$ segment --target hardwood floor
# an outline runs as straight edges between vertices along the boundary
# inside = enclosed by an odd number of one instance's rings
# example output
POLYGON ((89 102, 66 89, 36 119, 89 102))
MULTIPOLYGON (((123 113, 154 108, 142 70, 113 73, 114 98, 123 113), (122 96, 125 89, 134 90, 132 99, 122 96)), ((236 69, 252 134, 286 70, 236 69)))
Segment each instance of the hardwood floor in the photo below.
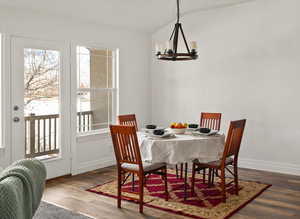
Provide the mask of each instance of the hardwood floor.
MULTIPOLYGON (((186 218, 150 208, 144 206, 144 215, 138 213, 138 205, 124 201, 122 203, 122 209, 116 208, 117 201, 114 199, 84 191, 94 186, 116 179, 116 171, 115 167, 109 167, 75 176, 66 176, 51 180, 47 182, 43 200, 66 208, 78 212, 88 215, 95 218, 108 219, 114 219, 118 218, 125 219, 132 219, 141 218, 150 219, 154 218, 173 219, 186 218)), ((239 173, 240 179, 249 180, 254 180, 274 185, 232 217, 234 219, 245 219, 264 218, 281 219, 300 218, 300 176, 289 175, 260 171, 245 169, 239 169, 239 173)))

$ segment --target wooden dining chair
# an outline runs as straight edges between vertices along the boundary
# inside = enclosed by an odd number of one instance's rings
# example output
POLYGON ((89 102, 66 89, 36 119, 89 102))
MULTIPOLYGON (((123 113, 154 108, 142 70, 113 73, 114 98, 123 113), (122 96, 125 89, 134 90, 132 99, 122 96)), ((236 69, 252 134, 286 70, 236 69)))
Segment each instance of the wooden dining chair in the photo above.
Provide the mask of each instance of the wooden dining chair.
MULTIPOLYGON (((137 132, 138 130, 137 122, 135 114, 128 114, 126 115, 119 115, 118 117, 118 121, 120 125, 124 125, 126 126, 130 125, 135 127, 137 132)), ((134 178, 134 174, 132 174, 132 189, 134 189, 135 180, 134 178)))
POLYGON ((138 127, 136 118, 135 114, 129 114, 127 115, 119 115, 118 117, 118 121, 120 125, 126 125, 126 126, 130 125, 135 127, 136 129, 136 131, 138 131, 138 127))
POLYGON ((117 204, 118 208, 121 208, 121 186, 125 183, 128 176, 126 178, 126 174, 137 174, 139 178, 139 198, 140 196, 139 205, 139 210, 142 214, 143 210, 143 205, 144 187, 146 183, 146 176, 149 174, 156 174, 161 175, 164 181, 166 200, 168 200, 167 174, 167 167, 165 163, 156 163, 142 162, 139 147, 136 131, 136 127, 132 126, 110 125, 110 129, 114 148, 117 164, 118 180, 117 204))
POLYGON ((220 113, 214 113, 202 112, 200 118, 200 127, 202 127, 209 128, 213 130, 218 130, 219 132, 221 123, 221 118, 222 114, 220 113))
POLYGON ((207 168, 214 170, 220 170, 221 174, 220 176, 221 182, 222 196, 223 202, 226 202, 226 193, 225 174, 225 170, 227 170, 234 176, 234 180, 228 184, 235 183, 235 192, 237 196, 239 190, 238 183, 238 157, 241 143, 246 122, 245 118, 244 120, 231 121, 226 140, 222 157, 220 160, 210 162, 206 163, 202 163, 198 161, 193 162, 192 175, 192 180, 191 191, 192 195, 194 194, 195 178, 196 171, 200 169, 207 168), (233 166, 234 171, 232 172, 228 167, 229 165, 233 166))
MULTIPOLYGON (((221 119, 222 113, 214 113, 202 112, 200 116, 200 127, 211 128, 209 129, 216 130, 220 131, 221 119)), ((183 163, 181 163, 180 166, 180 178, 182 178, 183 174, 183 163)), ((206 176, 206 168, 203 168, 203 179, 205 182, 206 176)), ((177 163, 175 167, 176 169, 176 175, 178 178, 178 167, 177 163)), ((210 174, 209 177, 211 177, 210 174)))
MULTIPOLYGON (((220 130, 221 120, 222 114, 220 113, 216 113, 202 112, 200 116, 200 127, 207 128, 209 128, 213 130, 220 130)), ((206 168, 204 168, 203 171, 203 179, 205 182, 206 176, 206 168)), ((211 176, 209 172, 209 174, 209 179, 211 176)), ((211 172, 211 171, 212 170, 208 171, 211 172)))

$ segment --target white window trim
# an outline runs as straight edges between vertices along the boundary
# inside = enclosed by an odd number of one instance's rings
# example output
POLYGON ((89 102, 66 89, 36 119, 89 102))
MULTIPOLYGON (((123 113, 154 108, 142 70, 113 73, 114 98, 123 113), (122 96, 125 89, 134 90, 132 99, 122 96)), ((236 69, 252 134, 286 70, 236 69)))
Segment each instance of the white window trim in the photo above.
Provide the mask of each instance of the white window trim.
POLYGON ((0 152, 5 150, 10 143, 11 127, 11 113, 10 106, 11 108, 10 97, 10 87, 11 83, 10 64, 10 56, 11 36, 8 34, 1 33, 1 38, 0 36, 1 44, 1 73, 0 78, 1 76, 0 85, 1 92, 0 101, 1 101, 0 106, 1 125, 0 130, 1 134, 0 143, 0 152))
MULTIPOLYGON (((111 46, 100 45, 96 43, 82 42, 71 42, 71 71, 72 79, 71 92, 72 118, 76 118, 77 114, 77 94, 77 90, 88 91, 92 90, 88 88, 82 88, 78 89, 77 86, 77 49, 76 51, 77 46, 89 47, 95 49, 107 49, 112 51, 116 54, 113 54, 115 63, 113 65, 115 74, 113 78, 115 80, 113 81, 114 87, 112 88, 93 88, 93 90, 110 90, 114 93, 112 96, 113 100, 112 111, 113 116, 111 121, 114 125, 117 121, 116 117, 119 113, 119 48, 111 46)), ((72 125, 71 126, 75 135, 75 139, 81 138, 85 138, 90 136, 99 135, 106 135, 110 132, 108 128, 104 129, 92 130, 87 132, 79 133, 77 131, 77 121, 71 121, 72 125)))

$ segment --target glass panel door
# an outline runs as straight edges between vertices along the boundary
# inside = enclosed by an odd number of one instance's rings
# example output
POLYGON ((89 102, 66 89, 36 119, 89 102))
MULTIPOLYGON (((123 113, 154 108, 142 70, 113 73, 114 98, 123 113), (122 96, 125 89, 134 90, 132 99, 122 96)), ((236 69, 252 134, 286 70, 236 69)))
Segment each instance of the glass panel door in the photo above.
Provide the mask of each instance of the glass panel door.
POLYGON ((71 166, 70 161, 70 137, 69 110, 70 105, 69 99, 70 85, 68 64, 68 49, 67 45, 60 43, 20 38, 12 38, 12 45, 12 125, 12 148, 13 160, 25 158, 35 158, 39 159, 45 163, 48 171, 48 178, 54 177, 70 173, 71 166))

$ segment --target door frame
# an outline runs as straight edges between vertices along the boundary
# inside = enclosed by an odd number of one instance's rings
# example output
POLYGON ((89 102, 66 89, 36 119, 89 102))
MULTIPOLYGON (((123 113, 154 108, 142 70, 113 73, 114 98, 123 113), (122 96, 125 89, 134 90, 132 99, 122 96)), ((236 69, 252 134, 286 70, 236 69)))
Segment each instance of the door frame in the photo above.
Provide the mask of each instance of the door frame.
MULTIPOLYGON (((15 99, 14 94, 14 78, 18 76, 17 69, 17 62, 15 53, 18 46, 22 46, 32 48, 43 49, 58 50, 60 53, 60 60, 61 66, 59 81, 60 79, 60 128, 60 155, 56 158, 44 160, 42 162, 46 165, 48 172, 48 179, 63 175, 70 174, 72 169, 72 164, 71 160, 72 158, 71 135, 72 137, 71 128, 71 117, 70 113, 71 105, 71 91, 70 58, 70 48, 69 44, 63 41, 58 41, 38 39, 19 36, 10 36, 10 63, 11 67, 10 90, 10 95, 9 122, 11 127, 10 129, 11 161, 14 161, 20 158, 20 154, 17 150, 16 141, 14 141, 14 133, 13 135, 14 124, 12 120, 17 113, 13 112, 13 107, 15 99), (61 168, 63 164, 65 168, 61 168)), ((24 118, 23 104, 19 111, 24 118)), ((24 128, 24 120, 21 116, 22 127, 24 128)), ((25 146, 23 152, 25 152, 25 146)), ((25 137, 23 133, 24 139, 25 137)))
POLYGON ((1 105, 1 135, 0 154, 0 158, 3 160, 1 165, 8 166, 11 162, 11 119, 10 121, 11 115, 11 100, 10 96, 11 84, 11 65, 10 61, 11 53, 10 47, 11 43, 11 34, 1 33, 1 41, 2 45, 1 52, 2 54, 1 59, 1 105))

